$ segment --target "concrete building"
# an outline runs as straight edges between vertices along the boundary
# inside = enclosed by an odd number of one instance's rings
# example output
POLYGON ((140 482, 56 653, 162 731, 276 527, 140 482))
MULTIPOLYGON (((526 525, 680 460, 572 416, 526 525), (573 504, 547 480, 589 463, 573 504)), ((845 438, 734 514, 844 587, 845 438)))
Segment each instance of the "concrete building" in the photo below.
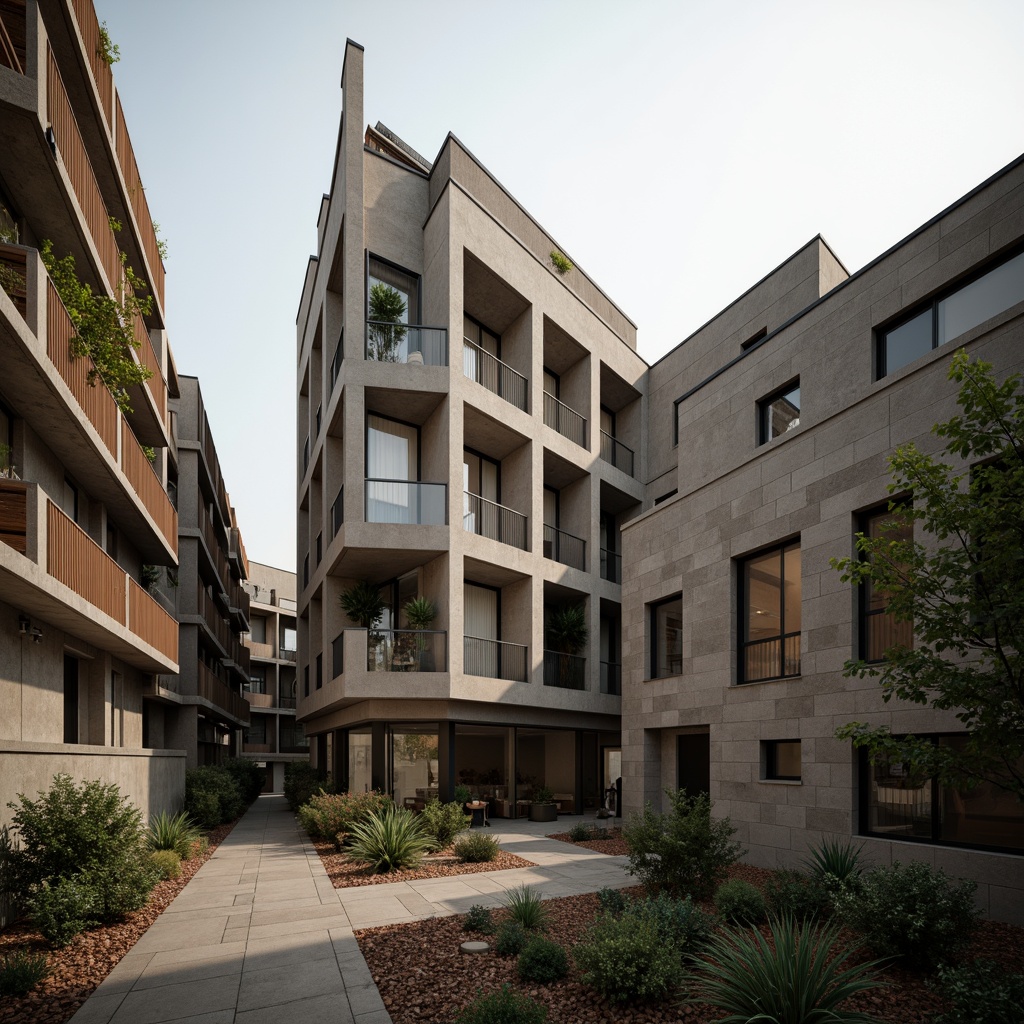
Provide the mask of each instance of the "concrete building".
POLYGON ((171 498, 177 477, 169 402, 176 376, 164 329, 164 267, 110 66, 103 60, 99 25, 90 0, 17 0, 0 6, 0 503, 0 820, 8 820, 14 795, 45 789, 56 771, 115 782, 145 813, 178 804, 182 796, 184 752, 146 742, 145 699, 153 693, 155 675, 178 671, 178 624, 148 588, 157 574, 178 564, 178 522, 171 498), (119 405, 108 388, 90 378, 92 359, 73 352, 71 319, 40 258, 47 239, 56 257, 74 256, 76 275, 100 295, 116 298, 128 287, 122 261, 132 267, 153 299, 150 313, 131 321, 139 348, 130 356, 153 373, 146 383, 131 387, 119 405))
POLYGON ((312 758, 353 789, 386 788, 400 805, 419 806, 435 792, 447 798, 459 782, 489 801, 492 816, 522 815, 536 790, 549 787, 563 810, 595 808, 619 772, 620 525, 643 504, 646 365, 636 352, 636 327, 581 269, 558 263, 563 249, 451 134, 430 163, 381 125, 363 130, 363 48, 348 42, 343 73, 344 109, 330 194, 320 204, 317 254, 309 263, 298 316, 298 642, 298 718, 312 739, 312 758), (386 613, 370 631, 345 615, 338 601, 361 581, 383 594, 386 613), (566 610, 582 612, 587 638, 554 637, 546 622, 566 610), (409 601, 424 597, 437 613, 430 623, 409 617, 409 601))
POLYGON ((296 667, 297 646, 296 595, 295 573, 250 561, 247 581, 244 585, 250 596, 250 631, 245 640, 251 660, 246 697, 250 706, 250 724, 243 736, 242 754, 264 764, 267 775, 265 792, 283 792, 285 766, 292 761, 309 761, 309 742, 296 718, 297 694, 296 667))
POLYGON ((852 276, 820 237, 813 239, 649 370, 649 495, 666 497, 623 529, 623 768, 626 810, 662 803, 665 786, 709 790, 718 815, 729 815, 753 864, 796 867, 809 845, 827 837, 858 837, 874 862, 923 860, 979 882, 979 901, 993 917, 1024 921, 1024 804, 988 785, 963 794, 914 777, 897 764, 871 765, 833 732, 855 719, 952 744, 962 729, 954 715, 883 700, 877 680, 845 679, 842 666, 850 658, 882 659, 885 648, 910 633, 885 614, 884 595, 857 594, 828 562, 854 553, 854 532, 877 530, 889 499, 888 455, 909 440, 930 452, 942 445, 929 429, 955 412, 956 385, 946 378, 954 346, 994 364, 1001 377, 1024 367, 1024 157, 1007 167, 852 276))

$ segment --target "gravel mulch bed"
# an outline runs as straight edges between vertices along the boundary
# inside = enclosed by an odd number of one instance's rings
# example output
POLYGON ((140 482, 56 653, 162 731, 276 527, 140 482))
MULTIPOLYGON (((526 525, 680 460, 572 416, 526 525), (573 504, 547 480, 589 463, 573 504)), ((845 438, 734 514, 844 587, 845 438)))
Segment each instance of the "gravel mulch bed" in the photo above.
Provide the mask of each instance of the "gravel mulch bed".
POLYGON ((50 949, 40 934, 24 921, 0 930, 0 957, 18 948, 46 953, 51 974, 35 990, 21 998, 7 997, 0 1000, 0 1024, 65 1024, 168 906, 231 831, 235 822, 213 829, 208 835, 208 849, 205 855, 182 862, 180 878, 161 882, 154 888, 146 906, 130 915, 122 922, 89 930, 76 936, 68 946, 57 950, 50 949))
POLYGON ((495 861, 478 863, 462 863, 456 859, 451 847, 425 859, 419 868, 396 871, 384 874, 374 874, 363 864, 351 860, 330 842, 313 841, 322 863, 335 888, 341 888, 445 877, 516 868, 533 867, 534 863, 501 849, 495 861))
MULTIPOLYGON (((566 980, 548 985, 519 982, 515 970, 515 957, 500 958, 492 951, 471 957, 460 953, 459 944, 469 939, 493 942, 493 937, 465 931, 463 915, 357 931, 356 936, 394 1024, 446 1024, 480 992, 488 992, 506 983, 548 1007, 548 1024, 709 1024, 723 1014, 703 1005, 679 1007, 672 1001, 642 1006, 612 1005, 581 983, 574 967, 566 980)), ((863 993, 843 1006, 869 1013, 890 1024, 928 1024, 935 1014, 950 1009, 920 975, 892 966, 883 973, 888 987, 863 993)), ((570 950, 599 913, 595 894, 545 900, 548 915, 547 935, 570 950)), ((1024 929, 983 921, 965 958, 986 957, 1013 971, 1024 971, 1024 929)), ((769 872, 748 865, 734 865, 729 876, 762 885, 769 872)), ((642 886, 622 890, 632 894, 643 894, 642 886)), ((495 923, 501 920, 502 911, 494 912, 495 923)), ((845 933, 854 945, 853 933, 845 933)), ((867 951, 860 959, 872 959, 867 951)))
POLYGON ((548 835, 546 838, 562 841, 575 846, 580 846, 601 853, 613 856, 624 856, 628 854, 628 848, 619 828, 615 828, 609 831, 609 837, 601 840, 575 841, 570 838, 568 833, 559 833, 548 835))

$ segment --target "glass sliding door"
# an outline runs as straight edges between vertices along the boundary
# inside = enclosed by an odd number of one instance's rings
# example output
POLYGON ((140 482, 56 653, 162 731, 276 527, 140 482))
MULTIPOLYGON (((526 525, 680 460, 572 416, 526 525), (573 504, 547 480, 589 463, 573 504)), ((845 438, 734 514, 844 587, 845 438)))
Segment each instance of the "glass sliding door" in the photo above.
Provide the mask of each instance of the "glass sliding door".
POLYGON ((369 523, 414 523, 418 521, 416 481, 418 477, 419 435, 417 427, 371 414, 367 416, 366 471, 366 516, 369 523))
POLYGON ((389 745, 391 790, 396 806, 421 809, 428 800, 438 798, 438 727, 436 723, 422 724, 394 724, 389 729, 391 741, 389 745))

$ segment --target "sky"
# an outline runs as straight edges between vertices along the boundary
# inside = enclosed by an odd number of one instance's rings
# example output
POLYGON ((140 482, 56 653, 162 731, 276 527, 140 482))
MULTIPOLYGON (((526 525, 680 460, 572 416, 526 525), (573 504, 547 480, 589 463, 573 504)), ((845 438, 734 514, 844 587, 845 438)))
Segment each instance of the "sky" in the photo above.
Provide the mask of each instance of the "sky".
POLYGON ((340 76, 346 36, 365 46, 365 120, 381 121, 431 161, 451 130, 638 326, 639 354, 653 363, 820 231, 852 273, 1024 152, 1023 5, 1018 0, 839 2, 607 0, 361 0, 93 0, 122 57, 113 70, 151 210, 167 246, 167 326, 179 373, 199 377, 226 481, 250 559, 295 570, 295 316, 323 193, 329 190, 341 109, 340 76))

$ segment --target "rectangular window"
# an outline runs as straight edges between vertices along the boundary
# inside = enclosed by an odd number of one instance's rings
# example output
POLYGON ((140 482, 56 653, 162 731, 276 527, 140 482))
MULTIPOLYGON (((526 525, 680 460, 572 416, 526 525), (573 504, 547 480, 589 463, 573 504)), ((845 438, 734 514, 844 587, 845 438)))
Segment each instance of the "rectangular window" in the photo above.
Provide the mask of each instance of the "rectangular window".
POLYGON ((283 651, 295 652, 297 648, 297 633, 295 628, 286 626, 282 628, 281 647, 283 651))
POLYGON ((304 668, 304 696, 309 698, 310 692, 310 669, 307 664, 304 668))
POLYGON ((744 560, 740 566, 740 641, 739 682, 745 683, 798 676, 800 672, 801 592, 801 562, 799 540, 767 551, 744 560))
POLYGON ((380 284, 396 291, 405 307, 404 311, 398 316, 398 322, 406 324, 415 324, 419 322, 419 314, 418 277, 380 259, 370 256, 368 262, 368 280, 367 319, 373 321, 375 309, 373 299, 373 286, 380 284))
POLYGON ((764 444, 800 425, 800 409, 801 403, 799 379, 787 385, 782 389, 763 399, 758 403, 759 425, 759 443, 764 444))
POLYGON ((680 675, 682 671, 682 603, 681 596, 676 596, 651 606, 651 674, 650 678, 654 679, 680 675))
MULTIPOLYGON (((908 622, 897 622, 888 611, 888 596, 869 581, 862 586, 860 596, 861 621, 860 626, 860 658, 868 662, 878 662, 884 660, 886 651, 895 646, 912 647, 912 624, 908 622)), ((894 542, 910 542, 913 537, 913 526, 911 521, 901 516, 899 508, 889 511, 887 506, 884 510, 876 509, 865 513, 861 520, 861 532, 872 538, 883 537, 894 542)))
POLYGON ((323 658, 321 653, 316 656, 316 665, 315 686, 317 690, 323 687, 323 658))
POLYGON ((877 380, 892 373, 938 347, 961 336, 985 321, 1024 300, 1024 253, 1020 253, 913 313, 878 335, 877 380))
POLYGON ((773 740, 761 742, 762 750, 763 780, 800 781, 802 777, 801 768, 801 740, 773 740))
POLYGON ((263 745, 267 743, 267 718, 262 715, 252 715, 250 721, 250 727, 243 732, 243 742, 246 744, 256 744, 263 745))

